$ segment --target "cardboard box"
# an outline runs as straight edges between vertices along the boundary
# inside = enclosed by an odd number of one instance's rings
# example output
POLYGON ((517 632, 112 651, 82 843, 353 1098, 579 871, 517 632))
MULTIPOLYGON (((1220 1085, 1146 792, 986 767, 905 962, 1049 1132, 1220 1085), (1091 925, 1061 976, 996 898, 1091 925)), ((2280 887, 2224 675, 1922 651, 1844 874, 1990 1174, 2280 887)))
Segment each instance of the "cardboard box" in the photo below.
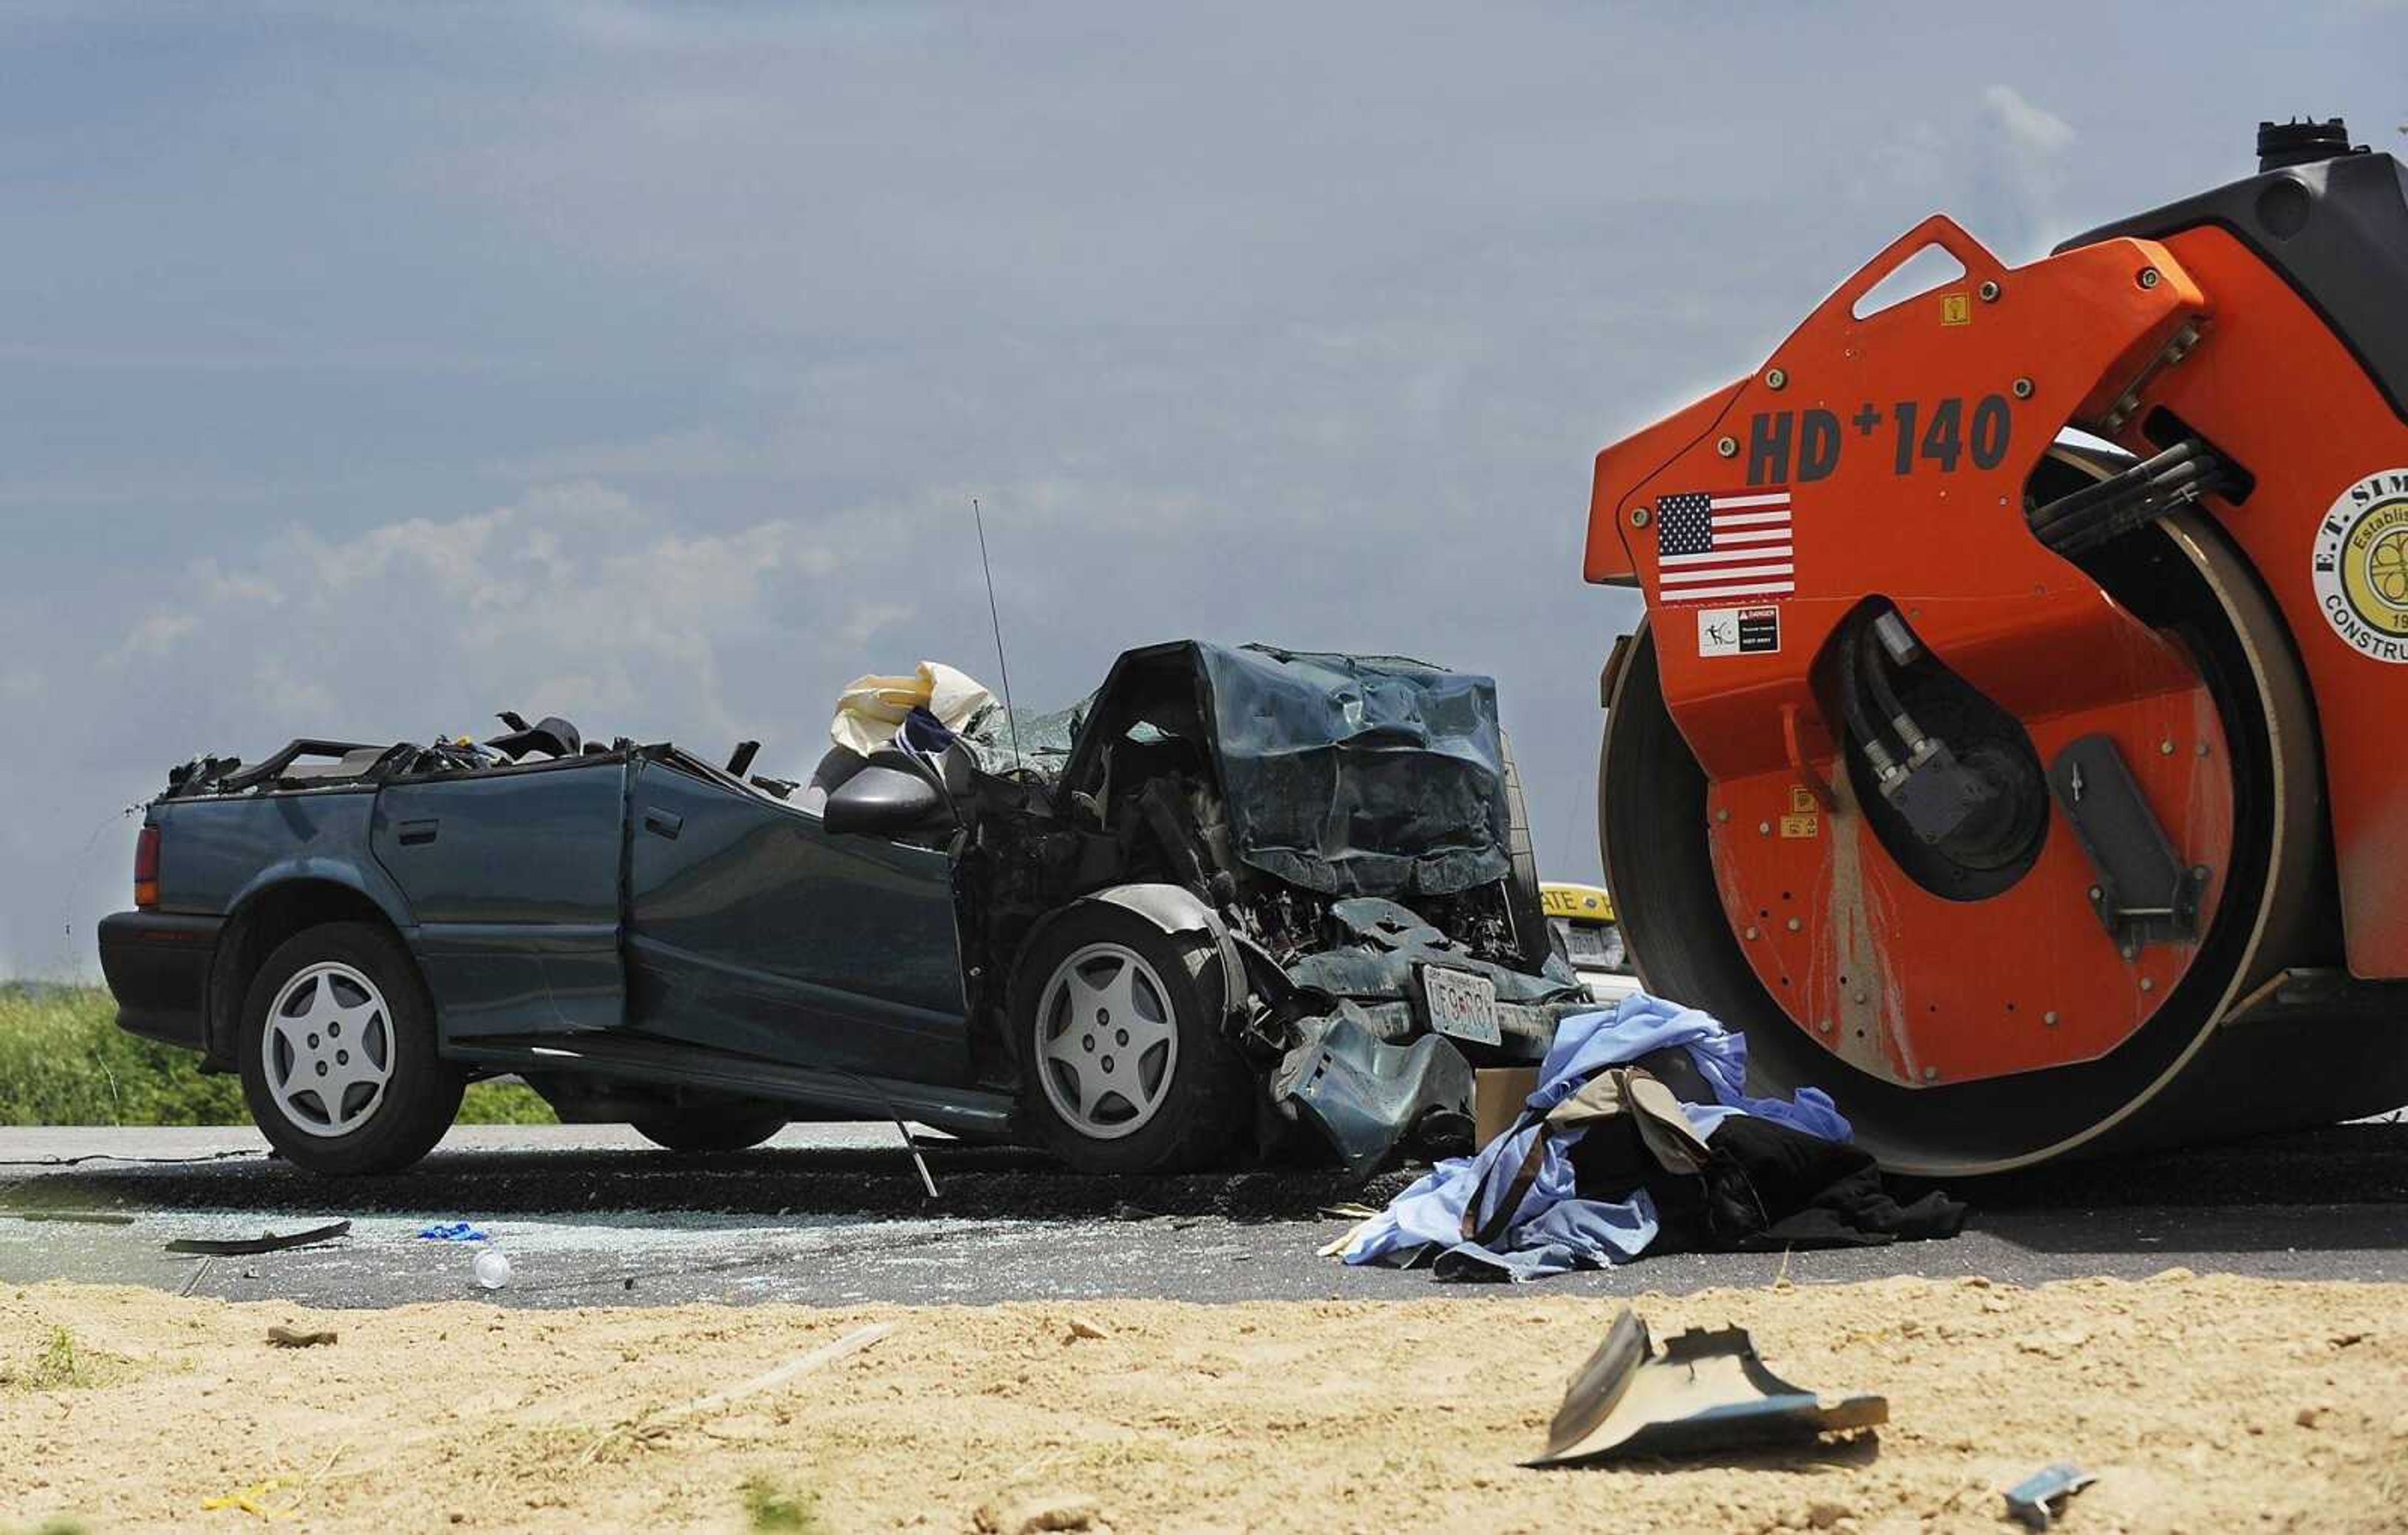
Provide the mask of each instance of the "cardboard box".
POLYGON ((1532 1066, 1477 1069, 1475 1073, 1474 1095, 1475 1143, 1483 1148, 1513 1124, 1538 1083, 1538 1067, 1532 1066))

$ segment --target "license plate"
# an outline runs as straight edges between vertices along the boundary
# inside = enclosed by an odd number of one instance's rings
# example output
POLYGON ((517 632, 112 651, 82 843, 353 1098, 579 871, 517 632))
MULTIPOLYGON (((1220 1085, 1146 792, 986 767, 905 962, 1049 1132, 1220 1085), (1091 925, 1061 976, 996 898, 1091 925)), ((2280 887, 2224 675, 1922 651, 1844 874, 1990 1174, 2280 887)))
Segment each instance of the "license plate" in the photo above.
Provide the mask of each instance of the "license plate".
POLYGON ((1438 1033, 1474 1042, 1496 1044, 1502 1042, 1494 983, 1484 976, 1437 967, 1423 968, 1425 996, 1432 1027, 1438 1033))
POLYGON ((1573 925, 1567 934, 1569 953, 1575 963, 1584 960, 1592 961, 1599 965, 1609 965, 1612 962, 1605 932, 1600 928, 1573 925))

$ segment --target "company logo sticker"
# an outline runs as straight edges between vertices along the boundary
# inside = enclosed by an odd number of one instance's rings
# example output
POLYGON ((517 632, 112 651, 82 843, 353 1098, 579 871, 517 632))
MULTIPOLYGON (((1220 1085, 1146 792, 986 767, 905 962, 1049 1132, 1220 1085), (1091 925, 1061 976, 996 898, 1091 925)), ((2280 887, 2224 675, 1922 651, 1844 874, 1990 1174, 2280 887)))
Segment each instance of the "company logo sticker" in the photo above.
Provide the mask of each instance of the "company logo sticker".
POLYGON ((2313 573, 2318 607, 2338 636, 2360 654, 2387 663, 2408 664, 2408 466, 2369 475, 2342 493, 2319 524, 2314 542, 2313 573))

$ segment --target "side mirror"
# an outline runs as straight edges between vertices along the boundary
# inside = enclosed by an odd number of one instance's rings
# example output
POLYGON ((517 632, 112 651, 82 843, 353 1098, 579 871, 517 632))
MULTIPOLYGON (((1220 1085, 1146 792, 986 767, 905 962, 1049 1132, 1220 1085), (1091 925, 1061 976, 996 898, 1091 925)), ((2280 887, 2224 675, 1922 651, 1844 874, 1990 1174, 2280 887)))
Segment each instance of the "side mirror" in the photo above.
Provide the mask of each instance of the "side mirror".
POLYGON ((873 763, 865 766, 827 795, 823 812, 824 825, 829 833, 900 836, 951 822, 950 805, 936 786, 918 774, 873 763))

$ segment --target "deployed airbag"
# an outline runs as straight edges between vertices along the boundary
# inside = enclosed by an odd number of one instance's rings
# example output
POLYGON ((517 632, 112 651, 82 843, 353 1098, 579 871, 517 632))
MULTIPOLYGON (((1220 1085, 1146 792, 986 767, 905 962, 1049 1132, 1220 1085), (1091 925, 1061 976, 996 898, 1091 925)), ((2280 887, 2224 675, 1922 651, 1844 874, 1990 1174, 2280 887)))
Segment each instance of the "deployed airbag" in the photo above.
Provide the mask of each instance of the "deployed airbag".
POLYGON ((842 691, 829 734, 834 742, 864 756, 889 744, 914 709, 925 710, 950 731, 960 732, 997 702, 982 683, 953 667, 924 660, 909 676, 867 675, 854 680, 842 691))

